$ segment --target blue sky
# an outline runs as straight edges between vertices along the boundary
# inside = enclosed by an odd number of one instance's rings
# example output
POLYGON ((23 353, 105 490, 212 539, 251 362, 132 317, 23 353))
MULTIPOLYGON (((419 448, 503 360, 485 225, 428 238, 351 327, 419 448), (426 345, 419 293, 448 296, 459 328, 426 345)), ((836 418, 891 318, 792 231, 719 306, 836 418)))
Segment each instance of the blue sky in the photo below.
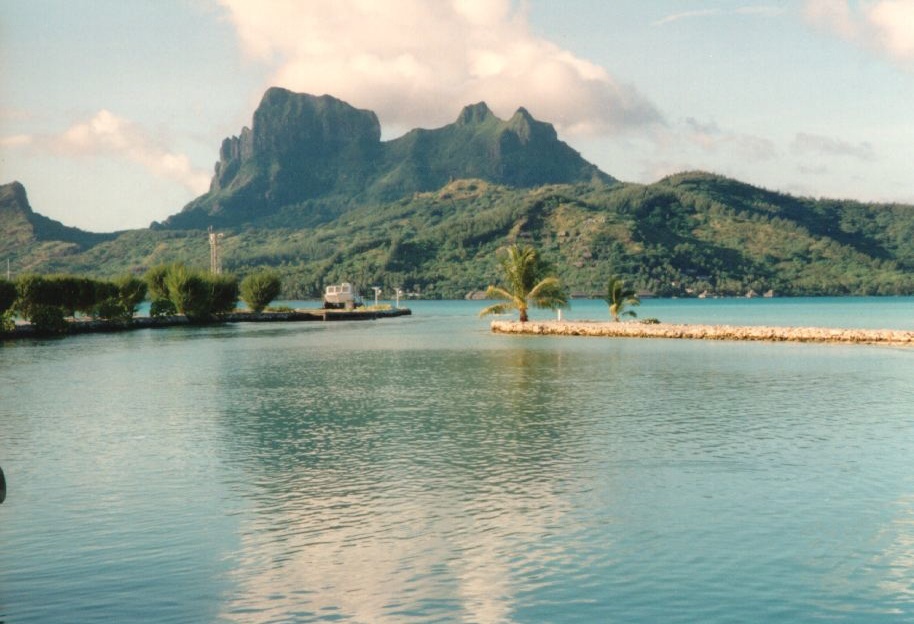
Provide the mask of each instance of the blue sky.
POLYGON ((273 84, 313 94, 327 93, 378 113, 386 140, 414 127, 438 127, 454 120, 464 105, 484 100, 502 118, 520 106, 556 126, 560 137, 609 174, 626 181, 649 183, 680 170, 703 169, 797 195, 914 203, 914 0, 524 0, 333 0, 0 0, 0 184, 16 180, 25 184, 34 210, 67 224, 98 232, 142 227, 175 213, 207 188, 222 139, 247 126, 264 90, 273 84))

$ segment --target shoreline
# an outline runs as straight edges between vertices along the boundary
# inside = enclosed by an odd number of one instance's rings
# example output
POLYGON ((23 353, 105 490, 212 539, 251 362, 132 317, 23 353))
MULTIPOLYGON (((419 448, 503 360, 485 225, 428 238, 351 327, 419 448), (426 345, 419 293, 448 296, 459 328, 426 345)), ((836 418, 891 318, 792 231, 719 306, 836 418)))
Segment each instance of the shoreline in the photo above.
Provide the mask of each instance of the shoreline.
POLYGON ((527 322, 496 320, 491 322, 491 331, 495 333, 530 335, 583 336, 619 338, 649 338, 744 341, 859 344, 899 346, 914 346, 914 331, 887 329, 858 329, 811 327, 711 325, 683 324, 647 324, 635 322, 589 321, 531 321, 527 322))
POLYGON ((26 338, 64 337, 70 335, 93 333, 107 333, 184 326, 204 327, 232 323, 298 322, 329 321, 362 321, 411 315, 410 308, 393 308, 385 310, 351 310, 315 309, 257 313, 247 312, 236 312, 220 315, 211 321, 192 323, 184 315, 176 315, 157 317, 139 316, 126 323, 118 321, 110 321, 95 319, 83 319, 67 320, 67 331, 60 334, 38 334, 32 325, 27 323, 17 324, 12 332, 0 332, 0 340, 26 338))

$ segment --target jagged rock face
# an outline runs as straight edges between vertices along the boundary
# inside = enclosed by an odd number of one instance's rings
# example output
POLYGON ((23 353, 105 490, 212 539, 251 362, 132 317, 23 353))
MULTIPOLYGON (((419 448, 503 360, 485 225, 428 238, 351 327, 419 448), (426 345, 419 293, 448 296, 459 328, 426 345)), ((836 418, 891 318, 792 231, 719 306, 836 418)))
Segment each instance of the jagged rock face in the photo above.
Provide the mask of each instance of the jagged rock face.
POLYGON ((224 139, 209 192, 187 205, 182 212, 166 220, 165 227, 204 227, 210 224, 233 225, 253 221, 309 199, 333 197, 338 202, 389 200, 438 188, 457 178, 476 178, 517 187, 596 180, 615 182, 559 139, 551 124, 536 121, 523 107, 508 121, 499 120, 483 102, 465 107, 454 123, 434 130, 416 129, 393 141, 382 143, 380 125, 374 112, 357 109, 333 97, 299 94, 275 87, 266 92, 253 117, 252 129, 244 128, 239 136, 224 139))

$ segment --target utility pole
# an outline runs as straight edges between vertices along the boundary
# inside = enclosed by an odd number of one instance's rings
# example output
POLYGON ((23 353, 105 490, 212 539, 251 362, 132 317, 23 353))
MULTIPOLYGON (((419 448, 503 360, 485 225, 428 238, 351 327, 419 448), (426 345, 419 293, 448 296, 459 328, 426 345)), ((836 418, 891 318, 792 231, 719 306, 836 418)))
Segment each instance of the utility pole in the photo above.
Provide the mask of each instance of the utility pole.
POLYGON ((210 250, 211 272, 212 273, 217 275, 222 273, 221 259, 219 252, 219 240, 225 235, 222 233, 216 233, 210 225, 208 231, 210 250))

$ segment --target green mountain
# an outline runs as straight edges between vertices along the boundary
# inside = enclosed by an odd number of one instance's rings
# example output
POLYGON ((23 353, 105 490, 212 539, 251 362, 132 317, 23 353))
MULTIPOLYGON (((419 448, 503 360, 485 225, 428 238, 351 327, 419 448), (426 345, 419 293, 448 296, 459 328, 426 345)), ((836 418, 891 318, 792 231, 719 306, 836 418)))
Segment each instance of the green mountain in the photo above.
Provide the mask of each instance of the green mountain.
POLYGON ((156 264, 176 261, 207 268, 211 257, 206 227, 215 226, 221 233, 222 267, 241 276, 261 266, 274 266, 282 273, 285 297, 318 297, 325 284, 349 280, 362 287, 402 288, 424 297, 459 298, 499 279, 495 251, 510 242, 535 244, 573 293, 587 296, 602 295, 609 275, 620 274, 638 288, 661 296, 742 295, 750 291, 783 295, 914 294, 914 206, 792 197, 701 171, 682 173, 648 185, 621 183, 601 172, 559 139, 551 125, 534 120, 523 108, 507 121, 496 118, 483 103, 464 108, 454 123, 434 130, 414 130, 393 141, 382 142, 376 116, 328 96, 316 97, 270 88, 255 113, 252 128, 224 141, 210 190, 164 222, 148 229, 101 235, 69 228, 33 213, 18 182, 0 187, 0 259, 11 258, 14 272, 72 272, 107 277, 126 272, 141 274, 156 264))
POLYGON ((476 178, 523 189, 549 183, 571 183, 587 181, 616 182, 559 139, 552 125, 537 121, 522 107, 507 122, 496 118, 484 103, 465 107, 454 123, 434 130, 416 129, 397 139, 382 143, 380 125, 374 112, 359 110, 336 98, 294 93, 278 87, 267 90, 253 116, 252 128, 243 128, 239 136, 224 139, 210 190, 156 228, 180 229, 213 226, 226 227, 252 223, 271 225, 265 220, 283 211, 294 216, 282 220, 288 226, 302 219, 334 217, 357 205, 388 201, 439 188, 453 179, 476 178))
POLYGON ((66 226, 57 221, 35 213, 30 206, 24 186, 17 181, 0 186, 0 259, 7 259, 21 270, 39 270, 57 258, 68 258, 100 243, 115 239, 117 234, 97 234, 66 226))
MULTIPOLYGON (((249 225, 223 229, 221 252, 224 269, 242 275, 260 266, 277 266, 283 277, 285 297, 317 297, 325 284, 348 280, 365 288, 377 284, 389 292, 398 287, 428 297, 457 298, 499 279, 495 251, 509 242, 535 244, 574 294, 586 296, 601 295, 609 274, 622 274, 638 288, 661 296, 742 295, 750 290, 787 295, 914 294, 914 206, 865 204, 852 201, 814 200, 775 193, 716 175, 696 172, 674 175, 653 184, 568 184, 519 189, 477 180, 456 180, 439 189, 390 202, 358 205, 339 217, 307 227, 257 227, 249 225)), ((209 262, 208 236, 204 230, 133 230, 84 248, 73 245, 54 255, 46 253, 47 242, 32 242, 19 253, 25 266, 42 271, 70 271, 108 277, 123 272, 141 273, 159 263, 179 261, 205 268, 209 262)))

